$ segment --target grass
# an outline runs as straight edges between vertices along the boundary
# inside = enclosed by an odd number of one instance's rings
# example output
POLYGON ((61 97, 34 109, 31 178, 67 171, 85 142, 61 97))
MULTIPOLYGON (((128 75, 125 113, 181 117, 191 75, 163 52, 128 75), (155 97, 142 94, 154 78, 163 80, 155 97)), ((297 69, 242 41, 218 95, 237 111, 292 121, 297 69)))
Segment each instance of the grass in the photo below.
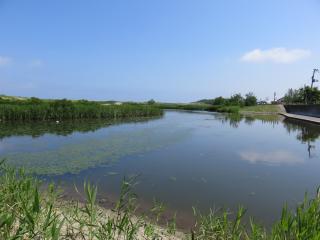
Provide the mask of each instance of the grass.
POLYGON ((24 100, 0 99, 0 120, 5 121, 37 121, 52 120, 56 121, 82 119, 109 119, 109 120, 144 117, 162 116, 163 112, 161 109, 147 104, 133 104, 111 105, 104 105, 96 102, 92 102, 84 100, 79 101, 59 100, 48 100, 32 99, 24 100))
POLYGON ((241 108, 240 112, 257 113, 279 113, 280 111, 279 106, 277 105, 265 104, 267 105, 260 105, 250 106, 246 106, 241 108))
POLYGON ((101 239, 106 240, 123 239, 127 240, 134 239, 166 239, 165 237, 175 233, 168 233, 167 229, 162 229, 156 226, 156 222, 145 217, 137 217, 134 215, 136 208, 136 196, 131 190, 134 184, 134 179, 124 179, 121 188, 121 193, 120 197, 112 211, 107 211, 99 207, 96 202, 97 188, 89 183, 84 183, 83 193, 84 203, 74 202, 70 202, 66 203, 59 198, 58 190, 52 183, 46 190, 40 191, 41 183, 36 179, 25 174, 23 170, 17 171, 2 164, 0 179, 0 239, 52 239, 56 240, 61 239, 101 239))
POLYGON ((176 103, 157 103, 153 105, 156 106, 161 109, 168 109, 185 110, 190 110, 207 111, 212 106, 208 104, 196 103, 185 104, 181 103, 182 104, 176 103))
POLYGON ((281 111, 279 107, 280 106, 268 104, 264 105, 246 106, 221 105, 214 105, 203 103, 178 104, 174 103, 158 103, 154 105, 162 109, 167 109, 188 110, 192 110, 217 112, 234 113, 242 113, 263 114, 275 114, 280 112, 281 111))
POLYGON ((246 210, 241 206, 237 213, 233 214, 226 211, 216 211, 210 210, 206 215, 194 208, 195 225, 188 234, 177 231, 175 222, 176 214, 163 226, 159 227, 159 219, 165 208, 163 203, 156 201, 150 211, 150 217, 136 215, 137 203, 137 197, 132 190, 136 182, 135 177, 123 180, 120 197, 111 211, 104 210, 97 205, 97 187, 85 182, 82 191, 75 189, 85 200, 81 203, 76 201, 65 202, 59 198, 59 189, 52 184, 46 189, 40 191, 41 183, 33 177, 28 175, 22 170, 16 170, 1 163, 0 168, 0 239, 55 239, 100 239, 106 240, 123 239, 127 240, 142 239, 168 239, 213 240, 227 239, 238 240, 307 240, 320 240, 320 195, 319 190, 313 199, 305 195, 303 202, 298 205, 294 211, 290 211, 286 205, 283 208, 280 220, 273 225, 272 229, 268 231, 262 226, 256 224, 251 217, 247 225, 243 220, 246 210))

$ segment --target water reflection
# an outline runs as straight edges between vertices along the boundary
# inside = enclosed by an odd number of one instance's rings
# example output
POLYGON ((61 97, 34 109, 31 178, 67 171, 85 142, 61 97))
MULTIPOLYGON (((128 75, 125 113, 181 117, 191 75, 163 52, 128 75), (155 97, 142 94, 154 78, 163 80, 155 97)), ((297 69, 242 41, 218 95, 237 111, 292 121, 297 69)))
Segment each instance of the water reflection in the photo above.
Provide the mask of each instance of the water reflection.
MULTIPOLYGON (((2 139, 9 136, 24 135, 31 135, 34 139, 26 138, 11 138, 2 140, 5 145, 3 145, 4 151, 0 149, 1 157, 6 159, 7 163, 16 167, 24 167, 29 171, 41 175, 59 175, 67 173, 71 173, 75 174, 92 167, 109 165, 124 157, 134 155, 141 154, 165 147, 185 139, 190 133, 190 129, 178 129, 165 128, 160 131, 156 128, 149 128, 147 124, 134 124, 122 125, 121 127, 109 128, 104 127, 112 124, 109 122, 94 122, 65 122, 60 124, 44 123, 36 125, 25 124, 15 128, 9 125, 12 132, 7 129, 2 134, 2 139), (49 133, 56 135, 71 135, 68 137, 59 137, 44 134, 49 133), (76 132, 86 132, 86 134, 71 134, 76 132), (90 130, 95 133, 88 133, 90 130)), ((145 122, 151 119, 143 119, 145 122)), ((113 124, 121 123, 117 121, 113 124)))
POLYGON ((320 129, 319 125, 307 122, 302 122, 298 120, 292 119, 288 119, 288 118, 284 120, 284 126, 290 134, 291 133, 296 133, 296 139, 305 144, 307 144, 307 149, 309 158, 315 157, 315 154, 313 153, 315 149, 315 145, 313 144, 320 136, 320 129))
POLYGON ((101 128, 107 127, 111 125, 115 125, 123 123, 146 122, 158 118, 135 118, 127 120, 70 120, 57 123, 53 121, 26 122, 4 122, 0 123, 0 139, 16 136, 32 136, 33 138, 37 138, 42 136, 45 134, 52 134, 60 136, 67 136, 75 132, 85 133, 88 132, 93 132, 101 128))
MULTIPOLYGON (((289 134, 296 134, 296 139, 302 143, 307 145, 307 149, 309 158, 315 157, 314 150, 315 152, 315 145, 313 144, 320 136, 320 126, 315 124, 298 120, 286 118, 278 115, 251 115, 229 114, 215 116, 215 119, 220 121, 224 124, 228 124, 234 128, 238 128, 241 123, 251 126, 254 122, 259 121, 265 124, 272 124, 272 126, 282 124, 289 134)), ((265 162, 267 157, 259 157, 260 153, 245 153, 242 157, 247 160, 251 162, 259 162, 257 161, 265 162)), ((279 154, 282 151, 280 151, 273 155, 273 160, 277 162, 287 162, 286 157, 287 159, 288 155, 283 153, 279 154)), ((296 158, 291 161, 296 162, 296 158)))
POLYGON ((284 127, 286 128, 289 133, 297 133, 296 138, 303 143, 307 143, 314 142, 319 138, 320 134, 320 129, 319 125, 307 122, 303 122, 298 120, 286 118, 283 122, 284 127))
MULTIPOLYGON (((0 146, 1 157, 6 157, 10 163, 16 166, 24 166, 32 168, 38 174, 50 174, 77 173, 87 168, 111 163, 125 156, 140 154, 172 145, 174 143, 180 142, 192 136, 196 124, 192 121, 184 122, 178 117, 194 117, 199 125, 204 126, 200 119, 208 120, 208 117, 202 114, 178 113, 172 112, 172 117, 177 113, 178 118, 164 119, 160 125, 156 124, 151 127, 144 124, 139 127, 116 127, 114 131, 106 131, 108 126, 121 123, 147 121, 151 119, 133 119, 129 121, 68 121, 57 124, 53 122, 19 123, 0 123, 0 138, 2 142, 0 146), (16 136, 32 136, 32 141, 24 139, 13 138, 16 136), (82 137, 73 135, 74 132, 86 133, 82 137), (67 138, 56 137, 50 135, 65 136, 71 136, 67 138), (88 132, 95 132, 94 135, 88 132)), ((241 128, 241 140, 234 139, 228 140, 228 143, 221 146, 223 148, 228 148, 230 141, 234 141, 239 146, 249 140, 242 141, 243 138, 258 137, 259 134, 256 130, 262 131, 261 123, 274 129, 284 129, 289 135, 293 134, 298 141, 306 145, 309 158, 314 157, 316 148, 315 141, 320 137, 320 126, 304 122, 284 118, 278 115, 251 115, 247 116, 236 114, 208 114, 216 120, 233 128, 241 128), (256 129, 253 133, 249 131, 256 129)), ((240 158, 251 163, 280 164, 297 164, 302 163, 303 159, 299 158, 287 149, 276 145, 272 150, 260 149, 259 144, 243 148, 236 152, 240 158)), ((210 138, 215 134, 223 136, 224 132, 211 127, 215 126, 214 123, 206 123, 206 128, 203 133, 213 132, 207 136, 210 138)), ((258 140, 263 141, 270 138, 278 138, 277 133, 258 140)), ((181 154, 184 151, 177 151, 181 154)), ((262 133, 268 133, 269 130, 262 133)))
POLYGON ((288 164, 292 164, 303 163, 304 161, 305 160, 295 155, 291 152, 284 150, 278 150, 276 151, 267 152, 251 151, 244 151, 239 153, 241 159, 247 161, 251 163, 266 163, 271 165, 288 164))
POLYGON ((220 114, 215 116, 215 119, 219 120, 224 124, 228 124, 232 127, 234 128, 238 128, 241 122, 242 123, 243 122, 248 125, 252 125, 255 121, 260 121, 263 123, 275 125, 280 123, 284 118, 282 116, 276 115, 251 115, 231 114, 220 114))

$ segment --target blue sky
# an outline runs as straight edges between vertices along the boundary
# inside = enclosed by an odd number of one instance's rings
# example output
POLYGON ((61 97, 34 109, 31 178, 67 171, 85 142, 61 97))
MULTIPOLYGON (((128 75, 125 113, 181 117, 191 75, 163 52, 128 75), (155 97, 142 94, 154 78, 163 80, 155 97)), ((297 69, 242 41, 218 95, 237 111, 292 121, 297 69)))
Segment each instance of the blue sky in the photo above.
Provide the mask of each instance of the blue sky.
POLYGON ((37 0, 20 1, 16 0, 0 0, 0 93, 9 95, 34 96, 45 98, 100 99, 130 100, 141 101, 153 98, 158 101, 179 102, 188 102, 203 98, 212 98, 220 95, 225 96, 239 92, 243 94, 252 90, 260 98, 272 97, 275 90, 279 97, 290 87, 296 88, 309 83, 313 67, 320 68, 320 0, 269 0, 262 1, 198 0, 127 0, 107 1, 57 0, 53 1, 37 0))

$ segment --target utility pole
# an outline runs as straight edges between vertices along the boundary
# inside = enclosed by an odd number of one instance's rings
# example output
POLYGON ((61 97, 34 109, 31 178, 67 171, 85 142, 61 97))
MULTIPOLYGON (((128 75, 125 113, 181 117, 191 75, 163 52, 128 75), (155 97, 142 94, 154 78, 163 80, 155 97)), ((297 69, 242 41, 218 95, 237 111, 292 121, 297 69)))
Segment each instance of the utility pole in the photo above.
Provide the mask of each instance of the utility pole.
POLYGON ((316 80, 315 77, 314 78, 316 72, 319 72, 319 69, 313 69, 313 74, 311 80, 312 78, 311 86, 311 90, 313 88, 313 84, 314 82, 318 82, 320 80, 316 80))
POLYGON ((276 102, 276 92, 274 92, 274 102, 276 102))

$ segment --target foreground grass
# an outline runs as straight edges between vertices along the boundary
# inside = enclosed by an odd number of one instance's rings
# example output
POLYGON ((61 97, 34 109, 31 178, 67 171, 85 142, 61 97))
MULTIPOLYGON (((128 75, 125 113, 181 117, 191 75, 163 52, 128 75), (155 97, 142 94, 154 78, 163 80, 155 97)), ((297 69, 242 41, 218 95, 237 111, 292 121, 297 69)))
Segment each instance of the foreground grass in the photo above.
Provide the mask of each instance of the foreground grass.
POLYGON ((150 211, 154 218, 136 217, 135 213, 137 208, 136 201, 136 196, 132 191, 135 181, 134 179, 124 180, 121 189, 120 197, 113 210, 107 211, 100 208, 96 205, 97 188, 87 183, 84 184, 84 203, 74 202, 65 203, 59 199, 58 189, 53 185, 49 185, 47 190, 40 191, 40 182, 34 178, 25 174, 23 170, 17 171, 2 164, 0 164, 0 239, 111 239, 196 239, 200 240, 231 239, 250 239, 258 240, 273 239, 278 240, 283 239, 302 240, 309 239, 313 240, 320 239, 320 198, 319 194, 314 198, 309 200, 307 196, 294 212, 289 211, 287 207, 283 208, 281 219, 275 224, 269 233, 263 227, 255 224, 251 218, 249 225, 243 224, 243 218, 246 210, 242 208, 234 215, 224 212, 217 212, 211 211, 205 215, 194 209, 195 224, 189 233, 183 234, 176 231, 175 216, 168 221, 165 227, 157 226, 159 217, 165 211, 162 203, 156 203, 150 211))
MULTIPOLYGON (((1 165, 0 190, 0 239, 69 239, 101 239, 105 240, 122 239, 177 239, 172 235, 176 235, 176 230, 174 222, 168 221, 167 229, 156 226, 157 222, 142 216, 140 217, 135 217, 136 203, 136 196, 131 190, 134 183, 133 179, 123 181, 120 197, 112 211, 104 210, 97 206, 96 202, 97 188, 87 183, 84 183, 84 195, 85 199, 84 203, 74 202, 64 202, 59 199, 58 190, 54 185, 49 185, 48 189, 40 192, 40 182, 34 178, 25 174, 23 170, 15 171, 14 169, 1 165)), ((151 210, 153 214, 157 216, 162 211, 161 205, 156 205, 151 210)))

